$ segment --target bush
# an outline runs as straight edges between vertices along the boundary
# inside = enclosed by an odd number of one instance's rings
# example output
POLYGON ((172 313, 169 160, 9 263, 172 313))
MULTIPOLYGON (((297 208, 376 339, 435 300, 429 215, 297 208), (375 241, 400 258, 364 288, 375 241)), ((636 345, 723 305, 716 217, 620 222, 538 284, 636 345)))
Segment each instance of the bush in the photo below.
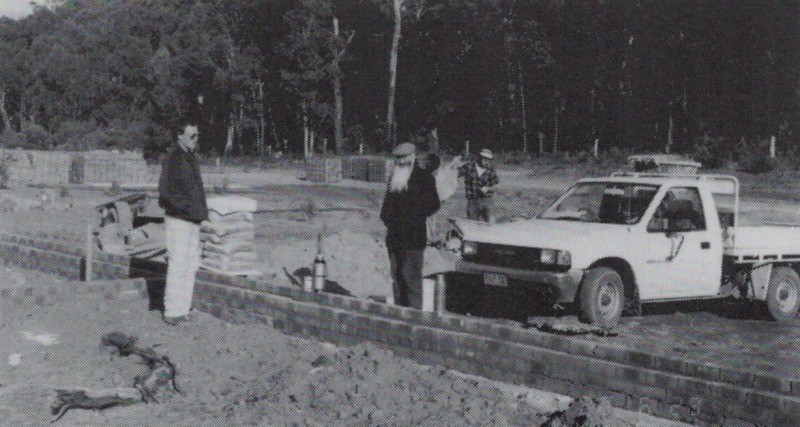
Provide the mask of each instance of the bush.
POLYGON ((27 126, 23 133, 26 144, 29 148, 49 150, 52 146, 51 134, 42 126, 34 123, 32 123, 27 126))
POLYGON ((53 141, 57 143, 60 149, 71 150, 111 149, 128 150, 143 150, 146 157, 162 151, 169 138, 166 130, 157 125, 143 121, 134 121, 126 122, 117 120, 104 127, 81 121, 66 121, 58 129, 52 137, 53 141))
POLYGON ((716 169, 724 166, 727 161, 731 160, 730 150, 725 148, 725 140, 720 137, 711 137, 708 133, 704 133, 703 135, 695 139, 694 149, 691 154, 692 158, 702 164, 704 168, 716 169))
POLYGON ((633 150, 629 148, 610 147, 605 153, 601 154, 601 158, 602 158, 604 162, 616 165, 624 165, 628 163, 628 158, 634 154, 633 150))
POLYGON ((8 182, 9 178, 9 174, 8 165, 6 160, 0 157, 0 189, 5 188, 8 182))
POLYGON ((5 131, 0 134, 0 147, 13 148, 21 147, 25 145, 24 141, 24 137, 21 133, 17 133, 12 131, 5 131))
POLYGON ((737 146, 736 152, 738 160, 739 169, 746 172, 756 174, 768 173, 775 169, 777 165, 777 160, 769 157, 769 140, 763 140, 753 143, 751 143, 742 138, 737 146))
POLYGON ((776 168, 776 160, 765 156, 760 157, 753 157, 743 162, 740 162, 740 168, 742 171, 754 174, 761 174, 770 172, 776 168))

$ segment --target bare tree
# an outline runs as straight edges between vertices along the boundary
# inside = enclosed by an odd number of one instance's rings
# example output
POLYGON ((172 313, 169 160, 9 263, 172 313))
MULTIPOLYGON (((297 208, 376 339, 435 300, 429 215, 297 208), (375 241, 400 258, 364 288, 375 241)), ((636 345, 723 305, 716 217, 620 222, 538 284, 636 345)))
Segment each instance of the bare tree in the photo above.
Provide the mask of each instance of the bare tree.
POLYGON ((390 149, 396 144, 396 130, 395 113, 394 109, 395 105, 396 86, 397 76, 397 67, 400 41, 402 32, 402 9, 404 0, 393 0, 394 24, 394 29, 390 54, 390 64, 389 68, 390 74, 388 99, 387 114, 387 138, 386 143, 390 149))

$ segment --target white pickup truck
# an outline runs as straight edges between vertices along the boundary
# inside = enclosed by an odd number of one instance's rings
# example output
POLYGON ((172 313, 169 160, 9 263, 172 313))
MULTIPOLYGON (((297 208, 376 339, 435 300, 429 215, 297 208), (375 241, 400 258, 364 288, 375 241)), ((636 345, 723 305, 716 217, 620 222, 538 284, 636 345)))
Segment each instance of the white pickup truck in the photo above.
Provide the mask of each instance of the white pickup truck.
POLYGON ((522 292, 544 291, 558 304, 575 303, 583 320, 605 327, 616 325, 624 311, 639 314, 642 302, 720 298, 733 294, 765 303, 771 316, 778 321, 795 318, 800 308, 800 228, 785 226, 738 226, 739 184, 734 176, 649 173, 618 173, 609 177, 580 180, 536 218, 491 225, 467 220, 452 219, 455 233, 461 241, 461 258, 455 267, 458 272, 473 276, 485 286, 513 288, 522 292))

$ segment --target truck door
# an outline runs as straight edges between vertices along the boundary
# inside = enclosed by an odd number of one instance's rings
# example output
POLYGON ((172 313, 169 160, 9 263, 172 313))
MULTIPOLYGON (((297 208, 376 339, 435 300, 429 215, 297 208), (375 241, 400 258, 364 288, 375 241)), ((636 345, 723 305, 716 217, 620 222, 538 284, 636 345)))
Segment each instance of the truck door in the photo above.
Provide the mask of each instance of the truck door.
POLYGON ((645 256, 645 269, 648 277, 641 282, 650 283, 651 289, 640 289, 643 299, 653 299, 710 296, 717 294, 721 278, 722 250, 721 234, 718 222, 714 215, 713 200, 704 201, 698 188, 694 187, 671 187, 664 195, 647 226, 647 237, 645 245, 649 249, 645 256))

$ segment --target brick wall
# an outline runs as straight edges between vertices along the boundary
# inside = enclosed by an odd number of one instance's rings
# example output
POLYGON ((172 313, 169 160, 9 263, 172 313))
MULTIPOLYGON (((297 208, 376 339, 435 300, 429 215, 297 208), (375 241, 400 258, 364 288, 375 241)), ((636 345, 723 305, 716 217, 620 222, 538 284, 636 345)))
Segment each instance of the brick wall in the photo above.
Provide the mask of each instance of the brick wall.
MULTIPOLYGON (((800 380, 725 368, 710 362, 696 362, 646 352, 616 344, 592 342, 575 337, 558 336, 463 316, 430 313, 337 295, 307 293, 299 289, 280 286, 264 281, 226 276, 202 270, 198 275, 194 299, 197 308, 232 322, 262 322, 287 332, 342 344, 350 344, 366 340, 376 342, 423 363, 441 365, 498 380, 524 384, 570 395, 594 393, 610 396, 615 406, 705 425, 716 425, 738 421, 743 425, 800 425, 800 380)), ((80 276, 81 249, 0 233, 0 262, 75 278, 80 276)), ((115 279, 133 277, 163 277, 165 266, 161 263, 136 260, 101 253, 94 256, 93 267, 95 279, 115 279)))

